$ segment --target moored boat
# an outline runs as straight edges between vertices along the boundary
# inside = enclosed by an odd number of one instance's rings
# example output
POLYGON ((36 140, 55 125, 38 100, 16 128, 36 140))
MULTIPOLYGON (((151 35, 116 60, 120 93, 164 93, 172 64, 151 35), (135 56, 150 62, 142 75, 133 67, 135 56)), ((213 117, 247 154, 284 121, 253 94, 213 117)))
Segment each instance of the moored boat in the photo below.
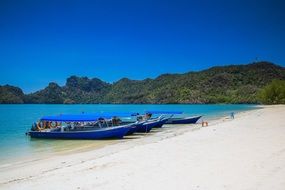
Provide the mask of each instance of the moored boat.
POLYGON ((203 116, 195 116, 193 117, 177 118, 169 118, 168 121, 167 120, 165 124, 194 124, 203 116))
POLYGON ((195 124, 202 116, 185 117, 181 118, 177 117, 174 117, 174 115, 179 115, 183 113, 184 112, 174 111, 148 111, 145 113, 150 115, 150 117, 154 114, 160 114, 171 115, 165 123, 166 124, 195 124))
POLYGON ((136 122, 136 124, 135 122, 129 131, 128 131, 126 135, 131 135, 138 131, 138 127, 139 129, 143 124, 145 122, 136 122))
MULTIPOLYGON (((133 126, 133 123, 124 125, 114 126, 108 126, 108 123, 103 118, 103 114, 80 114, 78 115, 67 115, 49 116, 41 118, 41 122, 48 126, 43 128, 39 126, 33 126, 31 130, 27 133, 33 138, 43 138, 64 139, 98 139, 119 138, 123 138, 133 126), (56 124, 52 127, 53 122, 56 124), (60 125, 57 124, 60 123, 60 125)), ((110 118, 110 115, 106 115, 106 118, 110 118)))
POLYGON ((165 123, 166 125, 166 122, 170 119, 168 118, 162 118, 158 124, 153 127, 156 128, 161 128, 165 123))
POLYGON ((152 128, 157 127, 161 127, 166 121, 166 119, 162 119, 158 118, 159 119, 151 119, 146 121, 141 125, 138 127, 136 132, 141 132, 146 133, 150 132, 152 128))
POLYGON ((111 127, 98 129, 89 130, 83 131, 85 130, 73 131, 30 131, 28 134, 33 138, 43 138, 62 139, 93 139, 97 140, 101 139, 118 138, 123 138, 131 128, 131 124, 126 126, 111 127))

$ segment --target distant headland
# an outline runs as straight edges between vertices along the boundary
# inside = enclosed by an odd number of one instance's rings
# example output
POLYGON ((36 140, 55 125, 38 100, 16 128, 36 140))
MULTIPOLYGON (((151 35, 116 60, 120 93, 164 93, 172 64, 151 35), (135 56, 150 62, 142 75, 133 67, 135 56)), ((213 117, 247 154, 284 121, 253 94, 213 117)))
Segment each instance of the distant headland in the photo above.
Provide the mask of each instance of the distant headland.
POLYGON ((45 88, 36 92, 28 94, 24 94, 20 88, 8 85, 0 86, 0 103, 17 104, 27 103, 38 104, 70 104, 83 103, 81 104, 101 103, 128 104, 126 103, 145 104, 196 103, 258 103, 258 92, 273 80, 285 80, 285 68, 269 62, 256 62, 245 65, 234 65, 214 67, 198 72, 190 72, 182 74, 163 74, 154 79, 134 80, 123 78, 113 84, 107 83, 97 78, 90 79, 86 77, 82 77, 72 76, 68 78, 64 86, 60 86, 56 83, 52 82, 45 88))

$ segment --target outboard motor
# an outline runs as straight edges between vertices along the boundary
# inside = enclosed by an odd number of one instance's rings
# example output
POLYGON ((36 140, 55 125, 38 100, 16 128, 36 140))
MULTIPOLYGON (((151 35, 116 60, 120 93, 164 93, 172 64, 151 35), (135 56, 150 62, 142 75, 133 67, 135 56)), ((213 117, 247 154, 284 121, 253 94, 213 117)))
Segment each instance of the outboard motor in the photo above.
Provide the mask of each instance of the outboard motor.
POLYGON ((31 129, 31 131, 36 131, 37 129, 37 124, 35 123, 33 123, 31 129))

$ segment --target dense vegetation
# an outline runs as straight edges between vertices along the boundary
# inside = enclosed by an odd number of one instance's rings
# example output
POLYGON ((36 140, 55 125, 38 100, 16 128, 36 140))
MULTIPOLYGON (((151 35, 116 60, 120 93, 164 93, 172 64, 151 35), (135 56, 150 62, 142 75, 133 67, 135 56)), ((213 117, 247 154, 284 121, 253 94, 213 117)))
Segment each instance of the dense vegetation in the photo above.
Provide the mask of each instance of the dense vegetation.
POLYGON ((91 79, 84 77, 80 77, 72 76, 67 79, 66 85, 61 87, 55 83, 51 83, 44 89, 30 94, 24 95, 20 93, 13 93, 13 90, 1 90, 0 103, 161 103, 252 103, 259 103, 259 91, 274 79, 285 80, 285 68, 268 62, 259 62, 246 65, 234 65, 219 67, 215 67, 199 72, 190 72, 183 74, 164 74, 154 79, 136 80, 132 80, 124 78, 112 84, 104 82, 97 78, 91 79))
POLYGON ((278 80, 274 79, 271 83, 265 86, 260 92, 259 97, 261 102, 265 104, 285 104, 285 80, 278 80))
POLYGON ((20 88, 11 86, 10 85, 6 85, 4 86, 0 86, 0 103, 13 104, 20 103, 24 103, 24 94, 22 90, 20 88))

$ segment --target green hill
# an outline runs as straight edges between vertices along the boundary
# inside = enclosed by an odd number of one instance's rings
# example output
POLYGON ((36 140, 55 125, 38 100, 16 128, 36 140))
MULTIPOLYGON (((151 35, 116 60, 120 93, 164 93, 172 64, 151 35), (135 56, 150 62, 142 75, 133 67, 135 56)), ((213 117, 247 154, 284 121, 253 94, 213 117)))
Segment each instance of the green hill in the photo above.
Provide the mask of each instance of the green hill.
POLYGON ((8 85, 2 86, 0 84, 0 103, 3 104, 15 104, 20 103, 18 104, 24 103, 24 94, 22 90, 20 88, 8 85))
POLYGON ((90 79, 86 77, 79 77, 73 76, 67 79, 66 85, 61 87, 55 83, 51 83, 44 89, 31 94, 15 96, 11 98, 7 98, 7 91, 1 91, 1 103, 5 102, 14 103, 80 103, 172 103, 258 103, 258 97, 257 95, 261 88, 268 84, 274 79, 285 80, 285 68, 268 62, 259 62, 246 65, 234 65, 217 67, 213 67, 209 69, 197 72, 190 72, 183 74, 164 74, 154 79, 136 80, 132 80, 124 78, 112 84, 107 83, 96 78, 90 79))

